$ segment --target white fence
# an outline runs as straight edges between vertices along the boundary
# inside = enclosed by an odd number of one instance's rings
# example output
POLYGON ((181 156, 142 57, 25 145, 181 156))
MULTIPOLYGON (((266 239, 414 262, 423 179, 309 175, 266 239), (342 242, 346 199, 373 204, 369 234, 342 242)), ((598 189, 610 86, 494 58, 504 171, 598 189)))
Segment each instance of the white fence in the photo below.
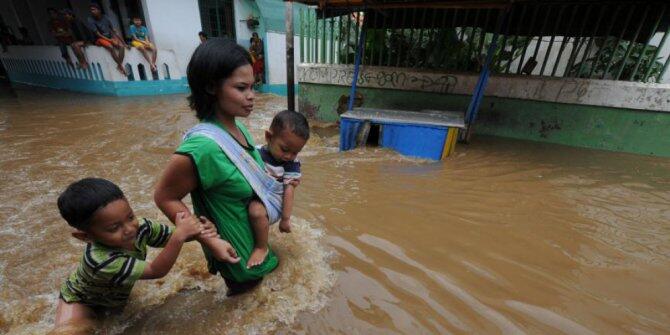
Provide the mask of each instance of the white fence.
MULTIPOLYGON (((12 73, 19 73, 43 75, 73 79, 79 79, 99 81, 114 81, 118 82, 127 81, 180 80, 183 76, 178 66, 174 52, 170 50, 158 50, 156 65, 158 69, 157 77, 153 76, 150 70, 150 65, 136 48, 126 49, 123 64, 129 76, 122 75, 117 69, 117 65, 108 51, 101 47, 95 46, 88 46, 84 50, 89 66, 87 70, 78 69, 68 65, 62 57, 58 46, 10 46, 7 52, 0 54, 0 59, 11 78, 12 73)), ((69 46, 68 51, 74 63, 78 60, 69 46)))

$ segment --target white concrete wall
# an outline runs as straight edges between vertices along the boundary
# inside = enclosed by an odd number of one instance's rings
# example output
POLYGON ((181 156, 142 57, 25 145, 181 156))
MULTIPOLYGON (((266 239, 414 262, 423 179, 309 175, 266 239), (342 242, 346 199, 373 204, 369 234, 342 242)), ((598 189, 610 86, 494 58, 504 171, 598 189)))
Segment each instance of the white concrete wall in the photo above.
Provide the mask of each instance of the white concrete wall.
MULTIPOLYGON (((662 48, 659 54, 660 57, 659 61, 665 65, 666 60, 670 57, 670 35, 666 40, 665 44, 662 48)), ((650 42, 650 45, 659 46, 664 33, 656 33, 650 42)), ((670 83, 670 70, 665 73, 665 74, 661 79, 660 83, 670 83)))
POLYGON ((198 0, 142 0, 142 4, 147 26, 154 41, 159 49, 170 50, 175 53, 180 72, 185 75, 188 63, 193 52, 200 42, 198 36, 198 32, 202 30, 201 22, 198 4, 198 0))
MULTIPOLYGON (((0 59, 6 65, 11 78, 12 72, 26 72, 11 66, 12 60, 37 64, 31 69, 30 73, 56 76, 64 78, 72 78, 87 79, 84 71, 67 66, 61 56, 59 48, 55 46, 10 46, 8 52, 0 54, 0 59)), ((84 49, 86 57, 91 69, 99 66, 105 81, 128 81, 127 77, 123 76, 116 68, 116 64, 113 60, 109 52, 101 47, 89 46, 84 49)), ((158 71, 158 80, 167 80, 169 69, 169 77, 173 80, 180 80, 183 74, 176 65, 176 58, 173 52, 165 50, 159 50, 157 61, 158 71)), ((137 49, 133 48, 125 54, 124 65, 129 65, 136 81, 140 80, 138 65, 143 64, 144 72, 149 81, 153 80, 148 63, 137 49)), ((70 48, 68 48, 71 59, 76 59, 70 48)))
MULTIPOLYGON (((254 12, 253 5, 249 0, 234 0, 234 22, 236 38, 237 43, 248 49, 250 45, 249 41, 251 37, 253 31, 248 28, 245 21, 249 15, 258 16, 258 13, 254 12)), ((263 38, 262 34, 259 33, 259 37, 263 38)))
MULTIPOLYGON (((286 84, 286 35, 281 33, 267 32, 267 47, 266 54, 267 60, 266 67, 266 80, 268 84, 286 84)), ((296 79, 296 85, 297 83, 297 70, 300 59, 300 41, 299 36, 294 36, 294 59, 296 79)))

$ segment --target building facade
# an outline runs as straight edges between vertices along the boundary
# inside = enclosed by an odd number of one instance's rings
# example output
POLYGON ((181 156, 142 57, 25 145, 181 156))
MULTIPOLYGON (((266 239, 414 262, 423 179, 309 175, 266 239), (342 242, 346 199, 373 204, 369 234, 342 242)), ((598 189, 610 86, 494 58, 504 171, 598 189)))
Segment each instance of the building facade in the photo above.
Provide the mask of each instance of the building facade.
MULTIPOLYGON (((49 30, 47 8, 70 9, 79 20, 88 17, 90 0, 8 0, 0 2, 0 26, 15 38, 0 55, 1 64, 9 80, 16 85, 31 85, 110 95, 141 95, 164 94, 187 92, 186 69, 192 53, 200 42, 198 34, 201 30, 211 37, 225 36, 235 39, 240 45, 249 48, 251 35, 256 32, 263 42, 265 54, 265 82, 257 88, 266 92, 285 93, 285 66, 284 3, 278 0, 102 0, 98 2, 116 29, 128 39, 133 16, 141 17, 158 49, 157 74, 152 74, 148 63, 134 47, 126 51, 123 63, 128 76, 121 75, 108 51, 96 46, 89 46, 84 49, 90 69, 84 70, 68 66, 62 57, 56 41, 49 30), (25 43, 19 31, 25 31, 31 43, 25 43)), ((77 59, 68 47, 71 59, 77 59)))

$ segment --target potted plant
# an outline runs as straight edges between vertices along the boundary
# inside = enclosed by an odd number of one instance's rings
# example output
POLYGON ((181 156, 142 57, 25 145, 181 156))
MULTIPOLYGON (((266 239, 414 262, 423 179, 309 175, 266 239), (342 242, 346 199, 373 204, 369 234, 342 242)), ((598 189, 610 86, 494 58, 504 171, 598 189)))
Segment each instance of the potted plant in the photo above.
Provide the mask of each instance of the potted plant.
POLYGON ((247 27, 252 30, 254 30, 259 25, 259 21, 258 18, 251 15, 249 15, 249 16, 246 20, 247 27))

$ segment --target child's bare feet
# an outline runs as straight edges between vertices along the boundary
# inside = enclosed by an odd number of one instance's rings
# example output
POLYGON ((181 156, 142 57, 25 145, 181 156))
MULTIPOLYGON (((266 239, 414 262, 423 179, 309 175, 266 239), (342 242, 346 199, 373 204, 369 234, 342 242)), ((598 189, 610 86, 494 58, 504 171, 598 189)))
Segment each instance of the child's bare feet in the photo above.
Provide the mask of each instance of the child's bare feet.
POLYGON ((247 263, 247 268, 250 268, 262 264, 266 257, 268 253, 268 249, 266 245, 264 248, 254 247, 254 248, 247 263))
POLYGON ((120 65, 117 65, 117 70, 122 74, 125 76, 127 76, 127 73, 122 65, 118 64, 120 65))

